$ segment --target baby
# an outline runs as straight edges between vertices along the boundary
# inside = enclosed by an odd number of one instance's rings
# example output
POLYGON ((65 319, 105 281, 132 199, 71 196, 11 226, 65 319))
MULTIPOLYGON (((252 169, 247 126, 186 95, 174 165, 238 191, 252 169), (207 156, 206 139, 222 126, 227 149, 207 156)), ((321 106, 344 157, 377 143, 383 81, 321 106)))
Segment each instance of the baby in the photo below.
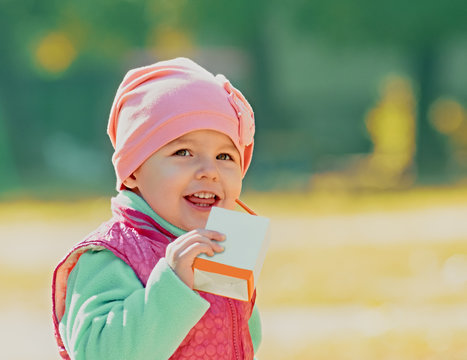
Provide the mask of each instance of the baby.
POLYGON ((53 317, 60 354, 65 359, 253 359, 261 339, 261 328, 254 295, 251 301, 247 302, 193 290, 193 261, 200 253, 210 256, 222 251, 223 233, 204 229, 212 206, 234 209, 242 188, 242 181, 251 161, 255 130, 253 112, 244 96, 222 75, 215 76, 190 60, 178 58, 129 71, 118 89, 109 118, 108 133, 115 150, 112 160, 116 171, 118 195, 112 199, 112 218, 74 247, 57 266, 53 280, 53 317))

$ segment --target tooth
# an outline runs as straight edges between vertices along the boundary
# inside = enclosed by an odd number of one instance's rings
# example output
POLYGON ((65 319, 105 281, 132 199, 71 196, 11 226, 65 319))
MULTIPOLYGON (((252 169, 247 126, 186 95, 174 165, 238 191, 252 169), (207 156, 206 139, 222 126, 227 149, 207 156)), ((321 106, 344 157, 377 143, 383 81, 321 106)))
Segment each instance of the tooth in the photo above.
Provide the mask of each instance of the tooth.
POLYGON ((213 198, 215 197, 215 194, 211 193, 201 192, 199 193, 195 193, 194 196, 200 198, 204 199, 213 198))

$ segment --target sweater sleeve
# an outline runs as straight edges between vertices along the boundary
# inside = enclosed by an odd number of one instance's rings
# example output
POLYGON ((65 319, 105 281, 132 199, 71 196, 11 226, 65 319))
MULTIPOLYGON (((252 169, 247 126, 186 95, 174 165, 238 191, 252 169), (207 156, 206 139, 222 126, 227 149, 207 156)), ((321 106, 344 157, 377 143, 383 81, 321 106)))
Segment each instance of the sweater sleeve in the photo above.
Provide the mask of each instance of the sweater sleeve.
POLYGON ((249 320, 249 328, 255 354, 256 354, 261 343, 262 337, 262 330, 259 312, 255 304, 253 311, 249 320))
POLYGON ((154 268, 145 288, 131 268, 108 250, 97 252, 89 251, 83 254, 68 278, 65 313, 60 324, 59 331, 68 353, 73 360, 140 359, 168 359, 178 347, 189 331, 201 318, 209 307, 209 303, 185 285, 172 270, 164 259, 160 260, 154 268))

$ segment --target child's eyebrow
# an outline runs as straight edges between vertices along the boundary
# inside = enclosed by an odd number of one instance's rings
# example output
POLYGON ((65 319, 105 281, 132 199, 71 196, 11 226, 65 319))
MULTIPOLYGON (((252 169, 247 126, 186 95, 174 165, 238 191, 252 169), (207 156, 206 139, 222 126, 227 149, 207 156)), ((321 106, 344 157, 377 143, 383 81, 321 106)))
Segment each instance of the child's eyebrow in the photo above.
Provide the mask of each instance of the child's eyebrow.
POLYGON ((172 141, 168 144, 173 145, 182 145, 192 143, 188 140, 184 139, 176 139, 172 141))
MULTIPOLYGON (((202 145, 202 142, 194 139, 186 138, 179 138, 170 142, 169 144, 173 146, 185 146, 189 147, 191 145, 202 145)), ((227 143, 222 145, 221 144, 220 149, 223 151, 238 151, 234 144, 230 143, 227 143)))
POLYGON ((188 146, 196 143, 196 141, 190 139, 184 138, 177 138, 168 143, 168 145, 175 146, 188 146))
POLYGON ((236 147, 232 144, 227 144, 223 146, 222 145, 222 149, 225 149, 231 151, 238 151, 236 147))

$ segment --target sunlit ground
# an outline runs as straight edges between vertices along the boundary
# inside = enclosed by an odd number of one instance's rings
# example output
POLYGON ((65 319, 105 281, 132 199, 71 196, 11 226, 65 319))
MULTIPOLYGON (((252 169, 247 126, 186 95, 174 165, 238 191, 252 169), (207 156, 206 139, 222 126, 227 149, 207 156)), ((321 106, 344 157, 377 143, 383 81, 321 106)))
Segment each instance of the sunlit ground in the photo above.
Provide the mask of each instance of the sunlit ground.
MULTIPOLYGON (((446 360, 467 359, 467 188, 413 189, 407 192, 351 195, 345 193, 313 194, 250 194, 242 199, 259 213, 272 218, 273 238, 260 279, 257 302, 262 313, 264 338, 259 355, 259 359, 349 359, 362 360, 387 359, 402 360, 409 359, 446 360)), ((1 359, 57 359, 50 318, 50 280, 53 267, 69 247, 109 217, 108 199, 94 199, 71 203, 25 201, 0 203, 0 283, 2 288, 0 300, 2 346, 1 359)))

